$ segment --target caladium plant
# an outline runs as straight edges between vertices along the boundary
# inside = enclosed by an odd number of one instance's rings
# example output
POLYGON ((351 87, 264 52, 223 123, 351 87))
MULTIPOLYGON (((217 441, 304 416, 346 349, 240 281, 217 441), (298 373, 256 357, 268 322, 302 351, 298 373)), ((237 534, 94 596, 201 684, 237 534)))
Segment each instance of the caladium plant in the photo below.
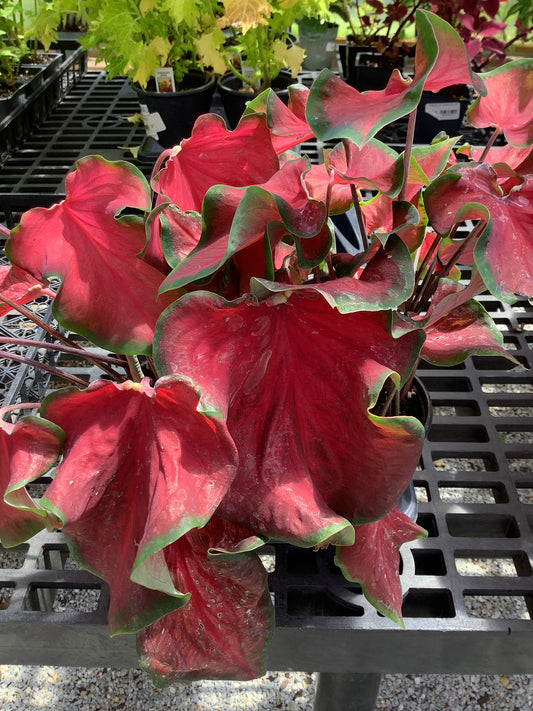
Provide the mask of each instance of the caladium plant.
POLYGON ((266 575, 257 552, 269 538, 304 547, 336 546, 336 561, 347 578, 359 582, 366 596, 381 612, 401 624, 400 545, 425 533, 397 507, 418 463, 425 434, 423 424, 402 408, 420 359, 439 365, 457 364, 473 353, 507 355, 499 331, 475 297, 487 289, 503 300, 533 296, 532 114, 527 102, 533 62, 520 59, 484 76, 473 74, 459 35, 439 17, 419 10, 414 79, 393 74, 385 90, 360 93, 325 69, 309 89, 296 84, 287 107, 269 90, 250 103, 238 126, 231 132, 219 115, 200 116, 190 137, 160 156, 149 185, 134 165, 88 155, 67 178, 65 200, 51 208, 29 210, 9 236, 0 295, 4 310, 17 309, 36 319, 23 304, 50 293, 58 328, 46 327, 57 340, 37 345, 81 354, 101 368, 103 377, 88 385, 78 379, 36 404, 18 403, 4 413, 39 411, 2 424, 0 484, 3 494, 0 538, 4 546, 15 545, 44 527, 62 529, 75 559, 110 584, 110 633, 137 632, 140 663, 160 682, 206 678, 248 679, 262 674, 274 619, 266 575), (421 93, 459 83, 471 85, 478 95, 469 117, 477 127, 494 127, 484 151, 457 143, 457 137, 437 136, 431 145, 412 146, 414 120, 421 93), (362 244, 351 254, 336 252, 332 219, 354 207, 362 244), (379 128, 409 114, 406 148, 400 154, 375 138, 379 128), (312 165, 296 148, 311 136, 339 142, 325 152, 323 165, 312 165), (49 471, 54 477, 42 499, 34 501, 24 487, 49 471), (82 350, 67 334, 80 334, 99 348, 82 350))

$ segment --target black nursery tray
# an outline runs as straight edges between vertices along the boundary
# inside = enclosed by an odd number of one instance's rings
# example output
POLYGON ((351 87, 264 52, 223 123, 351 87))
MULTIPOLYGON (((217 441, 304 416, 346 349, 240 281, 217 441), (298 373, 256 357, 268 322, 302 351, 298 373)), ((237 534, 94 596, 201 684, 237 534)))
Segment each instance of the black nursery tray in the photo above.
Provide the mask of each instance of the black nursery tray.
POLYGON ((58 104, 68 93, 86 71, 86 54, 77 42, 68 41, 53 49, 60 56, 45 67, 30 66, 29 70, 37 74, 34 81, 27 85, 27 89, 20 95, 19 100, 4 113, 0 113, 0 167, 4 162, 10 153, 33 133, 51 113, 58 104))
MULTIPOLYGON (((419 504, 419 523, 428 530, 428 538, 403 546, 401 573, 404 596, 405 631, 378 614, 366 601, 357 585, 346 582, 332 561, 332 551, 301 550, 276 544, 265 549, 276 612, 276 629, 269 653, 268 668, 332 671, 419 673, 531 673, 533 643, 533 309, 523 300, 511 307, 487 295, 480 298, 501 329, 506 346, 522 365, 521 369, 502 357, 475 357, 453 368, 420 367, 419 374, 431 394, 434 410, 433 421, 414 480, 419 504)), ((108 637, 105 619, 109 595, 105 583, 73 566, 61 533, 42 533, 17 549, 0 550, 0 663, 100 666, 137 666, 134 636, 108 637)), ((143 128, 124 119, 137 111, 134 93, 119 79, 106 83, 102 72, 88 72, 55 112, 5 163, 0 173, 0 206, 7 222, 17 221, 20 210, 57 201, 62 195, 64 176, 80 156, 98 152, 110 159, 129 158, 122 146, 138 146, 144 135, 143 128)), ((48 380, 3 362, 0 374, 0 397, 9 402, 39 400, 51 385, 48 380)), ((31 327, 22 316, 9 314, 0 327, 7 334, 29 333, 31 327)), ((313 161, 319 160, 321 145, 310 144, 304 148, 313 161)), ((32 485, 32 495, 41 496, 47 481, 32 485)), ((66 366, 81 376, 82 364, 66 366)), ((44 299, 40 307, 44 315, 49 307, 44 299)), ((151 166, 140 166, 147 176, 151 166)))

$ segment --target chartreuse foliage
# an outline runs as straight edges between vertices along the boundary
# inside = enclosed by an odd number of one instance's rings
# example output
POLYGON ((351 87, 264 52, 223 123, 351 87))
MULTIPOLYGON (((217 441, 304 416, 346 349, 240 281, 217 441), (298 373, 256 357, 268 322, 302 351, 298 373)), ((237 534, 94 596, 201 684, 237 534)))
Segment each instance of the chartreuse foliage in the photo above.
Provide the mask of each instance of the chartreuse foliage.
POLYGON ((107 372, 107 378, 57 391, 42 402, 39 415, 1 426, 2 544, 15 545, 44 526, 62 527, 75 559, 110 583, 110 632, 136 632, 141 665, 159 682, 205 678, 247 679, 263 673, 273 617, 266 573, 255 550, 270 537, 303 547, 336 545, 336 560, 348 579, 359 581, 367 598, 383 613, 401 623, 400 545, 425 533, 396 508, 419 460, 424 436, 423 423, 399 410, 421 357, 437 365, 459 363, 472 353, 505 355, 501 335, 475 297, 487 288, 501 298, 533 297, 531 134, 527 103, 528 64, 522 62, 482 78, 472 75, 459 37, 438 17, 419 11, 414 80, 393 76, 384 91, 359 93, 325 70, 310 89, 295 88, 286 107, 269 91, 252 103, 234 132, 216 115, 201 116, 188 140, 161 156, 149 186, 135 167, 89 156, 67 178, 67 199, 51 208, 29 210, 9 237, 7 253, 13 265, 3 271, 1 299, 6 308, 19 307, 49 289, 48 278, 59 277, 53 308, 58 322, 120 358, 80 351, 107 372), (439 137, 429 146, 412 146, 411 132, 401 154, 374 138, 379 127, 415 110, 423 88, 434 90, 459 82, 468 83, 481 95, 470 115, 478 125, 491 125, 516 145, 490 148, 470 160, 470 147, 457 148, 457 137, 439 137), (363 243, 357 254, 335 253, 331 216, 354 207, 363 243), (321 166, 290 150, 314 133, 321 139, 339 138, 321 166), (30 498, 24 485, 51 471, 54 477, 39 505, 30 498), (505 91, 505 76, 517 95, 508 111, 498 95, 505 91), (457 227, 467 219, 472 226, 466 237, 458 237, 457 227), (461 281, 460 264, 469 265, 471 277, 461 281), (370 189, 373 197, 363 201, 361 191, 370 189))

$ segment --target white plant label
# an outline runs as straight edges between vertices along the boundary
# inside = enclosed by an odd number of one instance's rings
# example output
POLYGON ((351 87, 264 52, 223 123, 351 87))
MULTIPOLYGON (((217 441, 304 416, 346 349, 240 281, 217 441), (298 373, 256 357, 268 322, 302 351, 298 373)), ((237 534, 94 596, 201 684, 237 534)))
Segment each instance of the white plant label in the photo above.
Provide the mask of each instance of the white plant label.
POLYGON ((450 103, 429 103, 425 105, 425 113, 439 121, 450 120, 455 120, 459 119, 461 106, 460 102, 454 102, 450 103))
POLYGON ((147 135, 151 136, 156 139, 158 138, 158 133, 165 130, 166 126, 158 112, 150 113, 148 107, 141 103, 141 114, 147 135))
MULTIPOLYGON (((252 81, 254 75, 256 71, 256 68, 252 66, 243 64, 241 67, 241 73, 247 80, 252 81)), ((260 85, 260 81, 255 81, 255 89, 259 89, 260 85)))
POLYGON ((161 68, 156 68, 154 74, 155 72, 155 80, 158 93, 168 93, 176 91, 175 84, 174 75, 173 71, 171 67, 165 67, 161 68))
POLYGON ((334 52, 336 47, 336 43, 334 42, 328 42, 326 46, 326 50, 328 53, 332 53, 334 52))

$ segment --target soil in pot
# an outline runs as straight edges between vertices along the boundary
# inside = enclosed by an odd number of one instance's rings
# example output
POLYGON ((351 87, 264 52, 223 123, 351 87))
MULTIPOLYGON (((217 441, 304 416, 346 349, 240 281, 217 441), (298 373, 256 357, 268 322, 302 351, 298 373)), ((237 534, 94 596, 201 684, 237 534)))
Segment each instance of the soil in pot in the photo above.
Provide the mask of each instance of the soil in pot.
POLYGON ((134 85, 133 87, 138 96, 145 125, 147 135, 157 142, 162 148, 172 147, 190 135, 195 121, 202 114, 209 112, 216 83, 215 77, 209 77, 199 72, 190 72, 181 83, 179 91, 173 92, 159 93, 155 91, 155 81, 153 86, 149 84, 146 91, 134 85))
MULTIPOLYGON (((245 109, 248 102, 258 96, 260 92, 254 92, 243 88, 240 79, 229 72, 218 80, 218 90, 222 100, 222 103, 229 127, 233 129, 236 127, 245 109)), ((288 104, 289 95, 287 88, 298 80, 293 79, 289 72, 282 71, 272 83, 272 88, 284 103, 288 104)))

